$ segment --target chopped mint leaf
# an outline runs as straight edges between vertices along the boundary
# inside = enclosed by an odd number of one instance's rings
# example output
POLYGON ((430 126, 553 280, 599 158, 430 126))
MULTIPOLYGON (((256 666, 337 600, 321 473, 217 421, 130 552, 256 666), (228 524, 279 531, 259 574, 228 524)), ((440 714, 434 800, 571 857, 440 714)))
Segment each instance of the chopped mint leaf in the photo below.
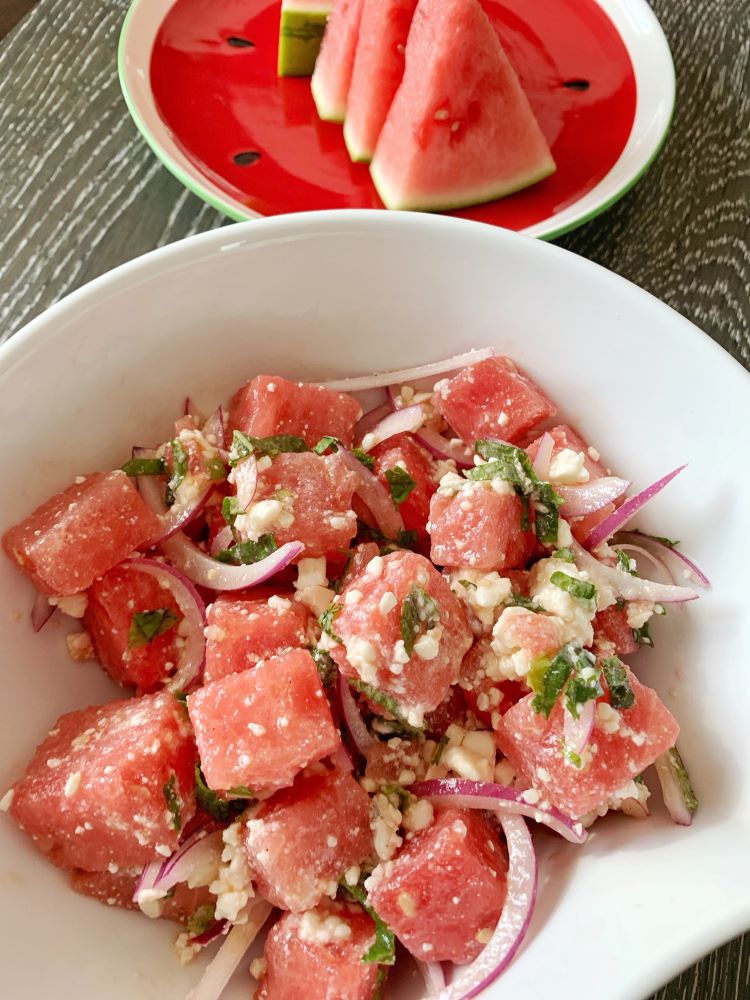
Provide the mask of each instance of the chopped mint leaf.
POLYGON ((172 824, 175 831, 180 832, 182 826, 181 819, 181 803, 176 788, 176 776, 173 772, 170 779, 163 787, 163 792, 167 807, 172 817, 172 824))
POLYGON ((334 601, 328 607, 319 618, 319 622, 324 632, 331 638, 339 644, 343 644, 341 638, 333 631, 333 624, 337 616, 341 613, 343 606, 340 602, 334 601))
POLYGON ((554 571, 550 577, 550 582, 554 585, 575 597, 584 600, 593 600, 596 596, 596 588, 594 584, 586 581, 580 580, 565 573, 560 571, 554 571))
POLYGON ((521 607, 526 609, 538 612, 539 608, 535 601, 531 598, 518 592, 512 592, 508 599, 503 603, 508 607, 521 607))
POLYGON ((690 813, 695 813, 699 806, 699 802, 695 793, 687 770, 676 746, 674 746, 667 751, 667 756, 671 767, 679 784, 684 802, 690 813))
POLYGON ((386 970, 380 967, 374 987, 374 991, 370 1000, 383 1000, 384 996, 384 990, 387 977, 386 970))
POLYGON ((337 453, 340 443, 336 437, 330 436, 323 436, 315 446, 313 450, 317 455, 322 455, 330 449, 333 453, 337 453))
POLYGON ((349 685, 365 696, 371 701, 387 711, 408 731, 414 735, 420 734, 423 730, 409 724, 396 700, 391 696, 377 688, 358 679, 349 680, 349 685))
POLYGON ((368 963, 376 963, 384 965, 393 965, 395 961, 395 935, 369 904, 367 894, 362 886, 350 886, 342 881, 341 886, 343 890, 349 897, 362 905, 375 924, 375 941, 368 951, 362 956, 362 961, 368 963))
POLYGON ((394 504, 398 508, 408 497, 415 488, 416 483, 406 470, 397 465, 392 469, 386 469, 385 474, 394 504))
POLYGON ((399 530, 395 539, 390 539, 377 529, 358 518, 357 523, 357 538, 358 542, 371 541, 380 545, 380 555, 386 555, 398 549, 404 549, 415 550, 418 542, 418 534, 416 530, 399 530))
POLYGON ((156 638, 172 629, 182 618, 169 608, 161 608, 159 609, 136 612, 132 614, 128 637, 128 649, 148 645, 156 638))
POLYGON ((567 562, 574 563, 574 556, 572 550, 567 547, 555 550, 552 554, 552 558, 567 562))
POLYGON ((296 453, 308 452, 310 449, 304 440, 298 436, 285 434, 260 438, 247 435, 235 429, 229 457, 229 464, 233 467, 250 455, 258 457, 267 456, 274 459, 278 454, 291 452, 296 453))
POLYGON ((186 927, 187 933, 191 936, 198 936, 204 933, 214 921, 215 911, 215 904, 208 903, 199 907, 192 913, 187 922, 186 927))
POLYGON ((641 627, 632 629, 634 638, 637 644, 643 646, 654 647, 654 643, 649 631, 649 623, 645 622, 641 627))
POLYGON ((468 590, 477 590, 477 584, 469 580, 465 579, 459 579, 458 583, 463 587, 468 590))
POLYGON ((167 506, 174 505, 176 493, 188 473, 189 465, 188 456, 179 438, 174 438, 170 444, 172 460, 171 464, 172 474, 167 484, 166 493, 166 498, 167 506))
POLYGON ((570 748, 570 747, 563 745, 562 750, 563 757, 567 760, 574 766, 579 769, 582 767, 583 763, 581 756, 570 748))
POLYGON ((421 586, 413 585, 402 603, 400 615, 400 627, 401 635, 407 655, 411 657, 417 637, 427 632, 437 626, 440 620, 440 611, 437 603, 421 586))
POLYGON ((674 548, 680 545, 680 540, 672 540, 668 538, 661 536, 653 536, 656 540, 660 542, 666 546, 670 548, 674 548))
POLYGON ((545 656, 539 657, 532 661, 527 680, 535 695, 532 704, 534 711, 548 718, 564 689, 568 686, 568 708, 574 716, 578 717, 578 706, 593 697, 598 697, 602 692, 594 655, 578 646, 568 644, 561 649, 554 659, 545 656))
POLYGON ((639 775, 634 776, 633 780, 635 783, 643 785, 645 782, 642 774, 637 774, 639 775))
POLYGON ((227 790, 227 795, 237 799, 251 799, 255 797, 253 791, 246 786, 242 785, 238 786, 234 786, 228 789, 227 790))
POLYGON ((388 783, 381 785, 381 790, 384 794, 395 796, 398 802, 398 808, 403 813, 409 806, 413 798, 410 792, 402 786, 396 783, 388 783))
POLYGON ((601 670, 597 665, 596 657, 588 651, 576 648, 573 660, 573 670, 566 689, 566 701, 568 710, 574 718, 578 718, 581 706, 590 700, 594 700, 602 696, 604 692, 601 682, 601 670))
POLYGON ((337 669, 334 661, 328 652, 317 647, 312 647, 310 651, 324 687, 328 688, 332 685, 335 679, 337 669))
POLYGON ((631 708, 635 703, 635 695, 629 682, 627 670, 624 663, 616 656, 603 658, 601 664, 610 694, 610 705, 616 709, 624 709, 631 708))
POLYGON ((550 484, 539 480, 534 471, 530 458, 525 451, 512 445, 497 441, 482 439, 475 442, 475 451, 488 463, 465 471, 465 477, 476 480, 500 478, 512 484, 524 506, 522 517, 522 526, 525 531, 528 527, 530 509, 534 511, 536 533, 539 540, 546 544, 555 544, 557 539, 559 520, 558 508, 563 501, 550 484))
POLYGON ((222 481, 226 479, 227 473, 224 463, 220 457, 217 455, 206 460, 206 467, 211 481, 218 482, 222 481))
POLYGON ((236 519, 239 514, 243 513, 239 505, 237 497, 233 496, 225 496, 222 502, 222 515, 225 522, 228 526, 233 527, 236 519))
POLYGON ((120 468, 130 477, 164 475, 168 472, 166 462, 161 458, 133 458, 126 463, 120 468))
POLYGON ((187 700, 188 694, 184 691, 180 690, 173 692, 174 696, 178 702, 182 705, 186 707, 187 705, 187 700))
POLYGON ((361 447, 356 447, 351 451, 357 459, 370 471, 372 471, 374 467, 374 458, 366 452, 361 447))
POLYGON ((247 565, 256 563, 269 556, 278 548, 275 536, 271 533, 262 535, 257 541, 248 540, 218 552, 215 557, 218 561, 235 565, 247 565))
POLYGON ((639 576, 635 567, 635 560, 633 560, 621 549, 616 549, 617 559, 617 567, 622 571, 633 576, 639 576))
POLYGON ((443 733, 437 746, 432 759, 432 765, 438 765, 448 744, 449 740, 447 735, 443 733))
POLYGON ((396 538, 396 545, 399 547, 404 549, 415 550, 418 542, 418 532, 415 530, 398 530, 396 538))
POLYGON ((228 801, 207 786, 199 764, 195 764, 195 792, 197 804, 207 812, 216 820, 221 823, 227 823, 234 819, 245 807, 244 801, 228 801))

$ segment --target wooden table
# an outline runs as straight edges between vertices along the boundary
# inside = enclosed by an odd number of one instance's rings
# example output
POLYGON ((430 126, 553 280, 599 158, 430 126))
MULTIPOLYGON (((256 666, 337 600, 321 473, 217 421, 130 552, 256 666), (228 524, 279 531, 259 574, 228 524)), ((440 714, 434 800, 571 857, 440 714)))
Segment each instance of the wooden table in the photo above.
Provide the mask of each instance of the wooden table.
MULTIPOLYGON (((113 266, 166 243, 228 223, 223 217, 189 193, 156 161, 128 118, 116 78, 115 57, 118 34, 127 5, 126 0, 40 0, 0 45, 0 342, 59 298, 113 266)), ((644 287, 695 322, 750 369, 750 223, 750 17, 747 0, 652 0, 671 44, 677 70, 678 98, 673 129, 661 155, 644 180, 609 212, 558 242, 598 262, 644 287)), ((660 990, 653 1000, 750 1000, 750 934, 722 948, 660 990)), ((2 26, 34 0, 1 0, 2 26)))

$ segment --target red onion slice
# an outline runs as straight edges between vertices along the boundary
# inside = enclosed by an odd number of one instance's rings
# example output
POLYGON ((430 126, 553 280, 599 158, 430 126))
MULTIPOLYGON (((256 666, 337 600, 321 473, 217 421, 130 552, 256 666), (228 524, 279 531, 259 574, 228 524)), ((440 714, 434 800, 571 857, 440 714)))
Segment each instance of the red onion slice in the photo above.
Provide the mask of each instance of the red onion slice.
POLYGON ((593 549, 623 527, 629 520, 672 481, 687 465, 683 465, 660 479, 633 497, 629 498, 614 512, 593 529, 585 539, 586 548, 593 549))
POLYGON ((424 979, 428 996, 437 996, 445 987, 445 977, 442 965, 437 962, 422 962, 417 960, 417 965, 420 972, 424 979))
POLYGON ((180 532, 161 543, 160 548, 174 566, 196 585, 218 591, 235 591, 255 586, 275 575, 304 552, 304 544, 297 541, 288 542, 260 561, 249 565, 236 565, 220 563, 205 553, 180 532))
POLYGON ((214 444, 219 450, 223 450, 227 447, 225 418, 222 406, 219 406, 207 419, 202 429, 202 434, 210 444, 214 444))
POLYGON ((338 690, 342 714, 345 724, 354 744, 361 755, 365 756, 374 743, 373 738, 366 727, 350 689, 348 683, 340 672, 338 678, 338 690))
POLYGON ((711 587, 710 580, 694 562, 676 547, 668 545, 655 536, 637 530, 619 533, 617 541, 621 540, 632 545, 638 545, 653 559, 659 559, 675 580, 680 576, 689 578, 706 587, 711 587))
POLYGON ((218 1000, 236 970, 242 961, 248 949, 267 920, 272 910, 270 903, 259 900, 248 909, 246 923, 233 926, 219 950, 206 968, 200 982, 187 995, 186 1000, 218 1000))
POLYGON ((234 536, 230 526, 226 524, 216 535, 211 543, 210 550, 210 556, 215 557, 217 553, 231 547, 234 543, 234 536))
POLYGON ((586 515, 600 510, 608 504, 622 497, 631 485, 629 481, 614 477, 603 477, 584 484, 575 486, 555 485, 554 489, 564 500, 559 510, 561 515, 566 518, 586 515))
POLYGON ((449 440, 437 432, 429 428, 422 427, 415 434, 415 438, 436 458, 454 461, 459 468, 468 468, 473 466, 473 454, 471 448, 458 439, 449 440))
POLYGON ((359 481, 355 491, 362 501, 368 508, 372 514, 379 530, 388 538, 396 539, 398 533, 404 530, 404 524, 401 515, 397 510, 389 493, 377 477, 372 473, 347 449, 340 447, 337 454, 346 466, 357 475, 359 481))
MULTIPOLYGON (((136 904, 140 905, 141 899, 141 894, 156 889, 156 882, 162 867, 162 861, 153 861, 145 865, 136 883, 132 899, 136 904)), ((167 894, 165 889, 163 895, 167 894)))
POLYGON ((552 436, 549 432, 545 432, 542 437, 535 457, 532 464, 535 473, 540 480, 547 481, 555 442, 552 436))
POLYGON ((205 605, 191 581, 177 569, 159 560, 144 558, 125 559, 121 565, 152 575, 171 592, 183 615, 183 622, 180 626, 180 634, 185 643, 181 648, 175 671, 166 686, 173 691, 184 691, 202 674, 205 658, 205 641, 204 630, 207 624, 205 605))
POLYGON ((220 860, 223 849, 222 830, 217 830, 210 833, 205 829, 201 829, 192 835, 167 859, 163 863, 154 883, 154 888, 168 890, 180 883, 186 882, 193 873, 202 866, 220 860))
POLYGON ((373 388, 386 387, 395 384, 406 384, 426 377, 442 375, 477 363, 495 355, 495 349, 490 347, 478 349, 437 362, 430 363, 419 366, 365 376, 346 378, 320 383, 326 388, 337 391, 352 392, 373 388))
POLYGON ((524 819, 518 816, 499 814, 499 819, 507 842, 509 861, 507 880, 507 894, 500 919, 490 940, 475 961, 456 976, 451 984, 438 995, 439 1000, 470 1000, 478 995, 497 979, 510 964, 524 941, 533 915, 537 895, 538 869, 532 840, 524 819))
POLYGON ((665 577, 665 581, 675 582, 673 574, 662 560, 641 546, 628 543, 620 544, 619 537, 612 542, 617 549, 622 551, 629 555, 645 558, 653 565, 655 569, 665 577))
POLYGON ((422 426, 424 419, 424 411, 420 404, 414 404, 390 413, 386 416, 368 433, 362 438, 362 446, 364 450, 368 451, 392 437, 404 433, 412 433, 422 426))
POLYGON ((573 539, 570 544, 578 568, 587 572, 592 582, 596 585, 611 588, 617 596, 629 600, 642 600, 660 603, 680 603, 697 599, 699 595, 695 590, 685 587, 659 583, 630 575, 617 568, 605 565, 594 557, 573 539))
MULTIPOLYGON (((142 498, 146 504, 161 520, 160 534, 150 542, 152 548, 179 531, 194 519, 204 507, 215 484, 209 480, 191 503, 185 506, 176 502, 170 509, 164 502, 164 478, 160 476, 139 476, 136 480, 142 498)), ((157 455, 153 450, 141 448, 132 448, 133 458, 153 458, 157 455)))
POLYGON ((650 814, 647 804, 642 802, 636 798, 632 797, 621 800, 620 809, 623 813, 631 818, 639 819, 646 819, 650 814))
POLYGON ((355 441, 361 441, 364 436, 370 431, 385 417, 392 412, 392 408, 387 402, 376 406, 365 414, 355 426, 353 437, 355 441))
POLYGON ((592 699, 582 704, 577 720, 568 709, 567 704, 563 705, 564 719, 564 740, 566 749, 579 756, 583 753, 591 738, 595 719, 596 701, 592 699))
POLYGON ((39 632, 55 612, 56 608, 49 603, 48 596, 35 589, 35 593, 30 615, 30 619, 34 633, 39 632))
POLYGON ((204 947, 211 943, 223 934, 227 933, 230 926, 227 920, 223 919, 216 922, 205 931, 198 935, 195 935, 189 938, 189 944, 204 947))
POLYGON ((544 801, 533 802, 527 801, 528 792, 495 783, 458 778, 445 778, 419 782, 409 787, 409 791, 416 796, 439 800, 441 804, 473 809, 493 810, 499 814, 511 816, 522 815, 545 825, 572 843, 583 844, 587 838, 587 833, 582 824, 544 801))
POLYGON ((661 787, 664 803, 673 821, 678 825, 691 826, 698 807, 698 802, 693 791, 687 771, 675 746, 655 760, 655 766, 661 787))
POLYGON ((257 492, 258 480, 258 470, 256 458, 252 454, 235 466, 230 474, 230 481, 235 485, 237 505, 241 511, 247 511, 257 492))
POLYGON ((183 411, 183 415, 187 417, 192 417, 199 424, 202 422, 203 418, 201 413, 191 396, 187 396, 184 401, 183 411))

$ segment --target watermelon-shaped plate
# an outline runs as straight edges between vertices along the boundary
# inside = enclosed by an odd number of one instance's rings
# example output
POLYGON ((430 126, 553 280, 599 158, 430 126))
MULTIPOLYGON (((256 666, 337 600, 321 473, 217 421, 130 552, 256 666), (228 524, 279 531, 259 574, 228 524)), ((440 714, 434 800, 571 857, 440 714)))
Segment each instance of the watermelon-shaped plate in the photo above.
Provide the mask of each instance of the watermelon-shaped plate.
MULTIPOLYGON (((349 161, 341 126, 318 119, 307 78, 278 78, 277 66, 280 0, 135 0, 126 18, 120 42, 119 73, 127 104, 140 131, 162 162, 193 192, 235 220, 316 209, 382 207, 366 165, 349 161)), ((674 71, 667 42, 646 0, 551 0, 530 4, 525 0, 481 0, 519 74, 558 165, 556 173, 522 192, 453 214, 549 239, 573 228, 605 210, 641 177, 657 154, 668 130, 674 102, 674 71)))

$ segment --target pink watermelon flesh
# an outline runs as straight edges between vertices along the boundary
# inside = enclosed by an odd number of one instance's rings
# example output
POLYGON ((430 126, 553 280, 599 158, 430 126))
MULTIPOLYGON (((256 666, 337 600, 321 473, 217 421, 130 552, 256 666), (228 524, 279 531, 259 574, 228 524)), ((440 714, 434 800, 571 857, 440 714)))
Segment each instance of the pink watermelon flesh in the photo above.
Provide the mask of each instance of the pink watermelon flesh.
POLYGON ((535 536, 531 530, 524 530, 522 526, 523 509, 520 499, 514 494, 497 494, 483 483, 467 495, 461 493, 451 497, 436 491, 431 500, 428 528, 431 538, 431 559, 438 565, 451 567, 466 566, 499 571, 522 568, 534 551, 535 536))
POLYGON ((351 84, 347 101, 344 137, 350 156, 354 161, 371 161, 377 140, 404 72, 404 54, 410 26, 417 0, 364 0, 351 84))
POLYGON ((382 129, 371 166, 372 180, 387 209, 444 210, 492 200, 529 186, 556 170, 551 153, 515 72, 478 0, 419 0, 407 44, 404 77, 382 129))
POLYGON ((311 81, 312 95, 320 118, 327 121, 343 122, 345 118, 363 5, 363 0, 338 0, 328 19, 326 29, 311 81))

